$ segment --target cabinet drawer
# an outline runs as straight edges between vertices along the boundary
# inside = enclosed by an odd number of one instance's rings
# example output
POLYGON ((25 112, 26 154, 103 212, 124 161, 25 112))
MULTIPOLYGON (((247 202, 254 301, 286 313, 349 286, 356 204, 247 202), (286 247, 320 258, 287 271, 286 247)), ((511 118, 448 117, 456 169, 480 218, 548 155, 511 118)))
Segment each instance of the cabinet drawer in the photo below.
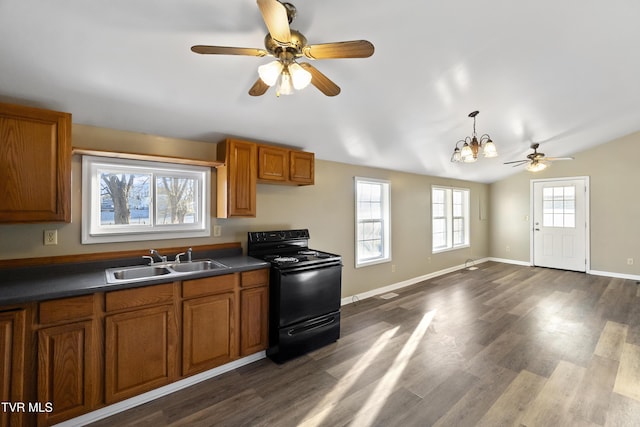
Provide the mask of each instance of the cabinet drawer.
POLYGON ((268 283, 269 273, 269 269, 261 269, 257 270, 242 272, 241 283, 243 288, 259 286, 266 286, 268 283))
POLYGON ((50 324, 66 320, 77 320, 88 317, 93 316, 94 299, 95 295, 90 295, 45 301, 39 304, 39 322, 42 324, 50 324))
POLYGON ((237 273, 224 275, 209 277, 199 279, 189 280, 183 282, 182 290, 183 298, 187 298, 224 292, 233 291, 239 282, 239 274, 237 273))
POLYGON ((140 307, 165 303, 169 303, 173 301, 173 283, 168 283, 159 285, 108 292, 106 295, 106 300, 105 304, 107 312, 115 311, 130 308, 140 307))

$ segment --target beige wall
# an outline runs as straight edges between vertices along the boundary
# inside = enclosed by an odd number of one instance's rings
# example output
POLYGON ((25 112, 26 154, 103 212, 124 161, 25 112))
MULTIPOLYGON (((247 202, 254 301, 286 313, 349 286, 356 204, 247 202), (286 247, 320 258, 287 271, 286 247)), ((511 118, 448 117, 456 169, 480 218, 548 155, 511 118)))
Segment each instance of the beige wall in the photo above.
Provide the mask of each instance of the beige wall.
MULTIPOLYGON (((316 182, 315 186, 297 187, 270 185, 258 185, 257 198, 258 216, 252 219, 212 219, 212 224, 222 226, 222 236, 218 238, 207 238, 86 245, 80 244, 81 198, 81 158, 74 155, 72 167, 72 222, 68 224, 29 224, 0 226, 0 259, 26 258, 169 246, 180 246, 239 241, 246 247, 247 231, 295 228, 309 228, 311 235, 310 247, 341 254, 344 260, 343 297, 350 296, 462 264, 468 259, 485 258, 489 253, 489 186, 487 185, 316 160, 316 182), (391 180, 392 262, 356 269, 354 265, 354 176, 391 180), (432 184, 459 186, 471 189, 471 248, 431 255, 430 192, 432 184), (43 246, 43 233, 44 229, 57 229, 59 245, 55 246, 43 246), (480 219, 480 205, 486 215, 480 219)), ((207 159, 215 158, 215 145, 210 143, 180 140, 78 125, 73 126, 73 144, 77 147, 117 151, 127 151, 207 159)))
MULTIPOLYGON (((556 162, 545 171, 535 174, 524 171, 508 178, 491 184, 491 224, 490 255, 494 257, 530 262, 530 224, 524 218, 530 214, 530 180, 537 179, 582 176, 590 176, 590 212, 591 270, 610 273, 640 275, 640 167, 637 162, 640 157, 640 133, 634 133, 575 155, 575 160, 556 162), (634 258, 634 265, 627 265, 627 258, 634 258)), ((549 151, 548 155, 553 155, 550 148, 542 151, 549 151)))

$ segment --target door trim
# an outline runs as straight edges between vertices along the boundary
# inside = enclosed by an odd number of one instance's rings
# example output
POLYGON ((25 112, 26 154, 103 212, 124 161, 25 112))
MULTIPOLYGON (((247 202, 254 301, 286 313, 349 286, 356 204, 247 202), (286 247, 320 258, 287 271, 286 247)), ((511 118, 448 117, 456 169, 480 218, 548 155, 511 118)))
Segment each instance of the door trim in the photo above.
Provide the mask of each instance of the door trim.
POLYGON ((585 187, 585 241, 585 258, 586 262, 585 269, 586 274, 591 272, 590 255, 590 185, 589 176, 572 176, 568 177, 564 177, 540 179, 530 179, 530 214, 529 218, 530 234, 530 265, 534 266, 534 228, 533 224, 534 220, 534 183, 549 182, 576 180, 583 180, 585 187))

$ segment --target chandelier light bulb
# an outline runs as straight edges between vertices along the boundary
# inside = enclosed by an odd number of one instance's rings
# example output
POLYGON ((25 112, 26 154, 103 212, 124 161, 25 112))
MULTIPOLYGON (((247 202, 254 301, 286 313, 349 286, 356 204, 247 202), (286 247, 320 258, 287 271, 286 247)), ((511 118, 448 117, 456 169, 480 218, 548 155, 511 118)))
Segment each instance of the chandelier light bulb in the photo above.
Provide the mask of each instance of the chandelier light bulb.
POLYGON ((495 146, 495 145, 491 139, 488 139, 483 148, 484 157, 490 158, 499 156, 498 155, 497 150, 495 146))

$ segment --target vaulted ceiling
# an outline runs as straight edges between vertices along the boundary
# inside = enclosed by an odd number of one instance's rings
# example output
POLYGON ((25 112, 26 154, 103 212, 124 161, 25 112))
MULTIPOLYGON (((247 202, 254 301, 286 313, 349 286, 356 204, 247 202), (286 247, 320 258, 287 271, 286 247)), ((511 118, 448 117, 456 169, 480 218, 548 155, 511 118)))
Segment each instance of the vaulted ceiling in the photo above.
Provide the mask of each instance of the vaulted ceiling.
POLYGON ((502 163, 525 157, 531 143, 537 142, 548 156, 570 155, 640 129, 640 57, 638 53, 640 2, 628 0, 577 0, 524 2, 503 0, 473 0, 381 2, 366 0, 291 0, 299 13, 291 26, 305 34, 310 44, 365 39, 375 44, 375 53, 368 59, 337 59, 313 61, 313 65, 342 88, 340 95, 328 98, 312 86, 292 95, 277 97, 273 88, 260 98, 247 95, 257 76, 257 67, 273 59, 244 56, 198 55, 189 50, 195 44, 262 48, 267 30, 255 0, 55 0, 1 0, 0 5, 0 100, 71 112, 75 123, 174 137, 216 142, 227 136, 278 143, 316 152, 316 158, 489 183, 521 170, 502 163), (471 134, 473 121, 467 115, 477 109, 477 133, 489 133, 498 147, 499 157, 470 164, 450 163, 455 142, 471 134))

